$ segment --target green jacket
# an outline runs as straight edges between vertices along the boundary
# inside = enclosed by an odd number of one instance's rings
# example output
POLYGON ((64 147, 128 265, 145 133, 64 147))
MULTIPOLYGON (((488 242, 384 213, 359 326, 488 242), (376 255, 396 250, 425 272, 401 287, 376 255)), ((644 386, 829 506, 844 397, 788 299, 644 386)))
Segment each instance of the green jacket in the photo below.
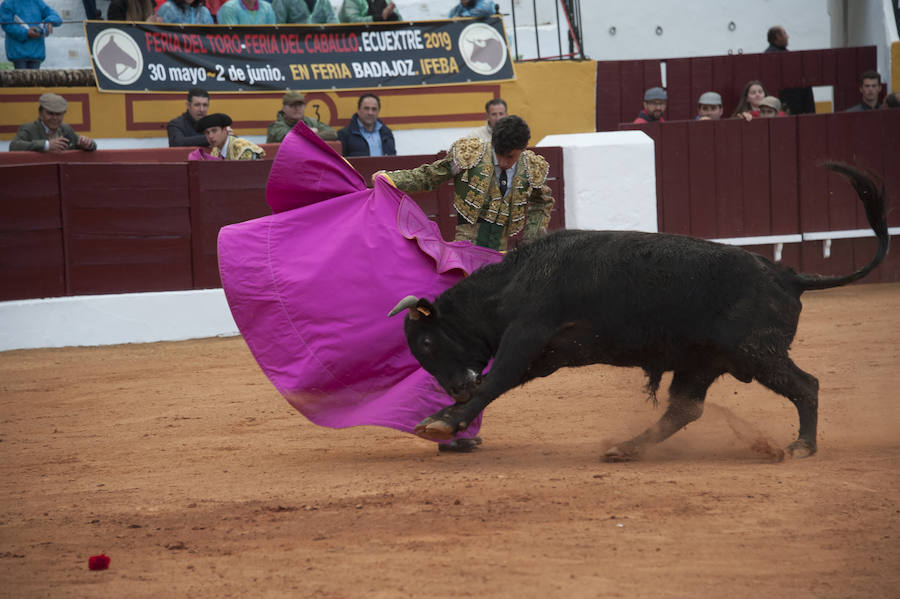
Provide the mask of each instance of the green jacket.
MULTIPOLYGON (((409 170, 390 171, 386 173, 398 188, 407 192, 429 191, 452 179, 454 186, 454 206, 461 219, 470 224, 481 222, 491 223, 501 228, 503 239, 498 249, 506 248, 505 240, 524 229, 524 240, 530 241, 542 235, 549 223, 554 200, 545 182, 549 167, 546 159, 526 149, 520 157, 506 197, 502 198, 494 171, 493 154, 491 144, 475 138, 462 138, 453 144, 445 157, 433 163, 409 170)), ((475 238, 469 240, 480 244, 475 238)), ((492 243, 486 247, 497 247, 492 243)))
MULTIPOLYGON (((39 118, 33 122, 24 124, 19 127, 15 137, 10 143, 9 151, 34 151, 43 152, 45 147, 45 142, 49 140, 47 133, 39 118)), ((59 133, 69 141, 67 149, 71 150, 78 149, 83 149, 77 145, 78 135, 69 124, 62 123, 59 128, 59 133)), ((97 149, 96 142, 92 142, 91 147, 86 151, 93 151, 97 149)))
MULTIPOLYGON (((340 22, 344 23, 373 22, 373 18, 369 13, 369 8, 367 0, 343 0, 339 15, 340 22)), ((396 7, 394 13, 397 17, 399 21, 403 19, 396 7)))
MULTIPOLYGON (((287 121, 284 116, 283 111, 278 111, 275 121, 268 126, 266 143, 277 143, 282 141, 290 131, 296 123, 287 121)), ((317 134, 324 140, 329 141, 333 141, 338 139, 336 131, 332 128, 324 123, 308 116, 304 116, 303 121, 309 127, 316 130, 317 134)))
POLYGON ((327 23, 337 23, 338 19, 329 0, 316 0, 311 13, 305 0, 272 0, 272 5, 276 18, 276 23, 316 24, 327 23))

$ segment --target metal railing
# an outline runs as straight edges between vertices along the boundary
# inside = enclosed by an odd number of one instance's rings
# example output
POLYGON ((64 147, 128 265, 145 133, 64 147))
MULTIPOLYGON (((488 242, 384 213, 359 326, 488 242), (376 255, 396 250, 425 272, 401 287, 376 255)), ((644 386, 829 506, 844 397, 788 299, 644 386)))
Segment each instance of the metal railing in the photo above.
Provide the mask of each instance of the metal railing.
POLYGON ((515 1, 510 3, 511 10, 509 14, 512 21, 514 53, 519 62, 550 60, 576 59, 581 60, 585 59, 582 35, 582 26, 580 0, 554 0, 554 18, 553 22, 556 26, 557 54, 542 54, 542 44, 539 32, 539 18, 537 0, 532 0, 531 7, 536 54, 535 58, 519 59, 519 28, 517 24, 517 10, 515 1), (568 51, 564 53, 563 44, 563 30, 566 34, 566 44, 568 51))

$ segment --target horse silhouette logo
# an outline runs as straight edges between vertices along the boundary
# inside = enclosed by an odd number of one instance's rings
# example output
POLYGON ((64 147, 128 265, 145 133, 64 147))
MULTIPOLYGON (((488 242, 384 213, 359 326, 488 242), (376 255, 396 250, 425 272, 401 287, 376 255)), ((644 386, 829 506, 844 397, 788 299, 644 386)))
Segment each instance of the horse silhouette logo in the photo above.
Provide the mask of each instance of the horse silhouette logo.
POLYGON ((461 55, 468 68, 478 74, 486 76, 491 75, 499 71, 506 65, 508 58, 508 47, 504 38, 498 31, 489 25, 479 22, 470 25, 463 29, 459 36, 458 47, 461 55))
POLYGON ((141 75, 143 71, 143 58, 140 48, 131 36, 118 28, 104 29, 94 40, 92 50, 92 57, 96 68, 108 79, 113 83, 124 86, 135 82, 141 75))

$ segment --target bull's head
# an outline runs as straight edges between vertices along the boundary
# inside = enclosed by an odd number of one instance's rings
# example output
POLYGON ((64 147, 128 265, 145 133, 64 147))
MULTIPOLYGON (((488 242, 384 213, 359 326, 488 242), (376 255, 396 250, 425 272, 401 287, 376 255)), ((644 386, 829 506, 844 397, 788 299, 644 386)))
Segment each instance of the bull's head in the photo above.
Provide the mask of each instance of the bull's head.
POLYGON ((408 344, 412 353, 424 369, 435 377, 449 395, 459 402, 468 402, 481 380, 481 374, 490 357, 481 355, 460 333, 459 328, 442 321, 436 307, 426 299, 420 299, 414 296, 407 296, 392 309, 388 316, 393 316, 407 309, 408 311, 404 326, 408 344))

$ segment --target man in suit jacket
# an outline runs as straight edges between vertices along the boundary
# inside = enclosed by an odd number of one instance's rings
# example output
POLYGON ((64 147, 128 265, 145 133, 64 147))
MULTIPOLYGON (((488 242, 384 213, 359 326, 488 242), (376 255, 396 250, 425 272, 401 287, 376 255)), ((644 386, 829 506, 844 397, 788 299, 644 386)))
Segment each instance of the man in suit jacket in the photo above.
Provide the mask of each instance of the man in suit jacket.
POLYGON ((20 126, 15 137, 10 143, 9 150, 15 151, 61 152, 66 150, 79 149, 87 151, 94 151, 97 147, 95 142, 88 137, 76 133, 69 124, 62 123, 67 107, 67 102, 62 96, 51 93, 45 93, 39 97, 39 118, 33 122, 24 124, 20 126))

